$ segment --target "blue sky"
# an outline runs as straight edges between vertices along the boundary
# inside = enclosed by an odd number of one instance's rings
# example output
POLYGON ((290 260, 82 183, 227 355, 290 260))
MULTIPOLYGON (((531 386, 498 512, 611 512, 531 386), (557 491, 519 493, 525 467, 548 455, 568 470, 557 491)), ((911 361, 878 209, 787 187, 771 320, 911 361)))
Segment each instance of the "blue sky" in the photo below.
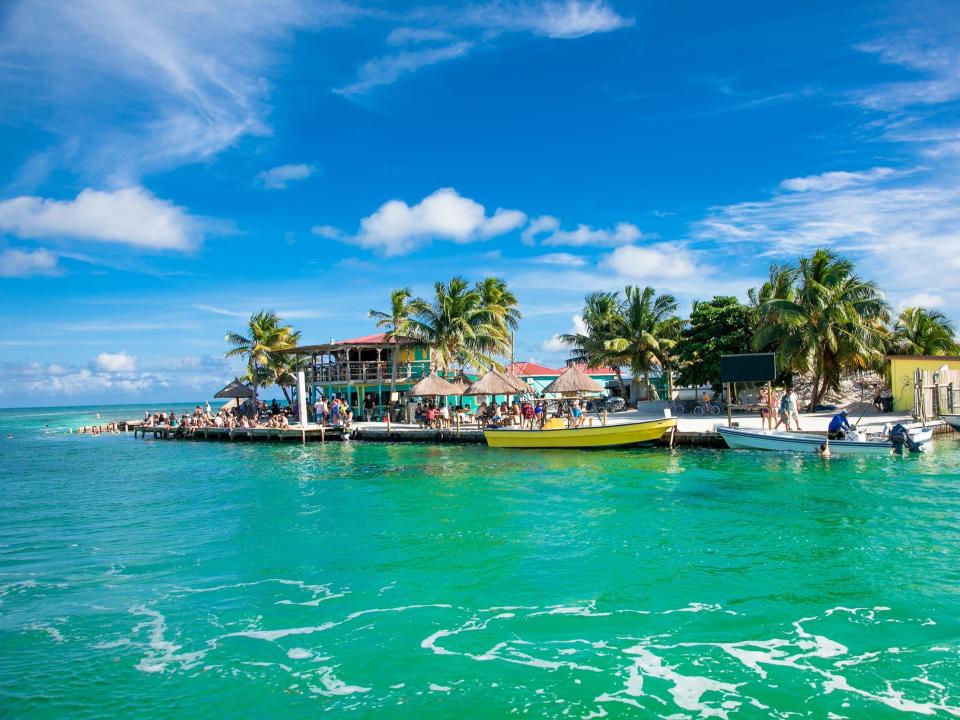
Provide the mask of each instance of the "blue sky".
POLYGON ((371 332, 366 310, 386 307, 389 290, 405 284, 424 294, 435 279, 492 274, 505 278, 519 295, 525 316, 517 341, 517 357, 556 365, 566 356, 554 336, 570 329, 586 292, 645 283, 676 295, 683 305, 718 293, 739 295, 762 281, 768 265, 826 245, 854 257, 862 273, 878 281, 892 303, 933 305, 953 316, 960 298, 960 7, 955 3, 656 3, 607 0, 528 0, 447 4, 306 2, 141 2, 27 0, 0 4, 0 296, 6 333, 0 341, 0 406, 205 399, 237 370, 223 359, 223 334, 259 308, 276 309, 313 343, 371 332))

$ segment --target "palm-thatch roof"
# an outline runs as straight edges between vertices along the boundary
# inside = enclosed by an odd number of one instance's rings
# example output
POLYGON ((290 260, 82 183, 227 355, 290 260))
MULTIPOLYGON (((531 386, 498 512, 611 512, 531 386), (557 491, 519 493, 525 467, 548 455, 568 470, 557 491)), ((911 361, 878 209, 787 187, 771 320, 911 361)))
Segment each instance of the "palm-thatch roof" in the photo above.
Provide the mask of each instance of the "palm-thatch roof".
POLYGON ((445 380, 437 375, 435 371, 430 374, 419 381, 407 392, 408 396, 428 397, 433 396, 451 396, 461 394, 459 387, 445 380))
POLYGON ((251 398, 255 395, 253 389, 244 383, 239 378, 235 378, 234 380, 214 395, 214 398, 229 398, 233 399, 242 398, 251 398))
POLYGON ((510 373, 502 372, 495 369, 491 369, 466 389, 463 395, 511 395, 517 393, 526 393, 531 392, 531 388, 521 380, 510 373))
POLYGON ((544 388, 544 393, 558 394, 567 393, 592 392, 603 392, 603 388, 596 382, 576 366, 570 366, 563 373, 544 388))

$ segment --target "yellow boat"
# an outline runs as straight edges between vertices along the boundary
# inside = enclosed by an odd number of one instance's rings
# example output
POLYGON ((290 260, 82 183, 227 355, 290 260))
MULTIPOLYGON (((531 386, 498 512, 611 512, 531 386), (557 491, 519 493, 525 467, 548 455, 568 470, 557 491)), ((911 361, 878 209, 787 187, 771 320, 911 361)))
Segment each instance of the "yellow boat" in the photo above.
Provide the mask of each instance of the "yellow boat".
POLYGON ((604 448, 625 447, 652 442, 659 439, 676 426, 677 422, 676 418, 661 418, 646 421, 569 429, 565 428, 536 430, 502 429, 484 430, 485 439, 490 447, 505 448, 604 448))

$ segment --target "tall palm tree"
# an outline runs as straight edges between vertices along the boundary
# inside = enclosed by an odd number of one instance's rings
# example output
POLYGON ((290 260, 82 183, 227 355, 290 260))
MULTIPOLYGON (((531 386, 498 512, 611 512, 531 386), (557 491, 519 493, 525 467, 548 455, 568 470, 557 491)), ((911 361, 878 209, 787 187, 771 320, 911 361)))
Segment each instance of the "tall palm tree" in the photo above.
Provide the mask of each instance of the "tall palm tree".
POLYGON ((488 277, 476 284, 475 289, 479 293, 482 306, 487 317, 487 322, 506 332, 516 331, 522 318, 516 297, 503 280, 495 277, 488 277))
POLYGON ((393 290, 390 296, 390 312, 384 312, 371 309, 368 314, 369 317, 375 319, 377 328, 386 328, 385 339, 395 344, 391 352, 392 362, 391 385, 391 391, 395 393, 398 371, 399 350, 401 342, 409 338, 411 330, 411 290, 405 287, 393 290))
POLYGON ((894 352, 901 354, 941 356, 960 354, 960 344, 958 344, 954 325, 943 313, 921 307, 907 307, 902 310, 894 324, 891 338, 890 349, 894 352))
MULTIPOLYGON (((278 352, 296 347, 300 337, 299 331, 294 331, 290 325, 282 325, 277 313, 263 310, 250 316, 246 333, 227 332, 225 339, 233 348, 225 353, 225 357, 244 357, 247 362, 247 377, 252 382, 254 394, 253 401, 256 408, 258 387, 274 382, 286 376, 280 367, 290 359, 278 352)), ((281 385, 289 404, 290 398, 282 383, 281 385)))
POLYGON ((641 376, 649 388, 649 376, 652 369, 666 367, 671 359, 671 352, 680 336, 682 321, 675 315, 678 305, 674 296, 667 294, 657 295, 653 287, 640 288, 627 286, 624 291, 624 298, 615 331, 616 336, 608 342, 609 349, 615 352, 630 369, 634 377, 641 376))
POLYGON ((622 356, 611 348, 611 342, 618 337, 617 329, 622 323, 622 308, 616 293, 608 292, 594 292, 586 297, 581 317, 584 331, 560 335, 560 339, 571 347, 571 361, 593 367, 608 366, 612 368, 619 384, 622 397, 626 398, 626 387, 622 376, 621 365, 622 356))
POLYGON ((817 249, 810 258, 801 258, 797 266, 789 270, 790 283, 773 288, 758 310, 760 325, 753 339, 755 349, 774 348, 780 370, 813 373, 813 386, 810 408, 818 406, 827 390, 838 387, 842 372, 848 369, 870 367, 882 356, 889 309, 875 283, 856 276, 853 263, 828 249, 817 249))
POLYGON ((753 326, 758 326, 761 321, 761 310, 770 299, 793 299, 796 270, 788 265, 773 262, 768 269, 768 278, 759 289, 751 287, 748 291, 749 306, 753 309, 753 326))
POLYGON ((472 288, 461 276, 455 276, 447 283, 435 282, 433 298, 417 298, 411 301, 410 336, 432 346, 437 367, 445 373, 455 364, 483 367, 498 366, 494 356, 505 352, 510 346, 510 329, 520 317, 515 298, 503 282, 492 278, 482 281, 472 288))

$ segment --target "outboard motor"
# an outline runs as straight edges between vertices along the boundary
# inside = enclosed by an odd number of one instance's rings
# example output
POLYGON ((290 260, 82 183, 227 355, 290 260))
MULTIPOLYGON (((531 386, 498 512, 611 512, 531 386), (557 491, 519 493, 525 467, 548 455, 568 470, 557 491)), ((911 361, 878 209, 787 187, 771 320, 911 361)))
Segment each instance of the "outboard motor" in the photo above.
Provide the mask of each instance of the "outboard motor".
POLYGON ((905 446, 911 452, 922 452, 922 446, 911 438, 907 429, 902 424, 898 423, 891 428, 889 435, 889 439, 898 455, 902 455, 905 446))

